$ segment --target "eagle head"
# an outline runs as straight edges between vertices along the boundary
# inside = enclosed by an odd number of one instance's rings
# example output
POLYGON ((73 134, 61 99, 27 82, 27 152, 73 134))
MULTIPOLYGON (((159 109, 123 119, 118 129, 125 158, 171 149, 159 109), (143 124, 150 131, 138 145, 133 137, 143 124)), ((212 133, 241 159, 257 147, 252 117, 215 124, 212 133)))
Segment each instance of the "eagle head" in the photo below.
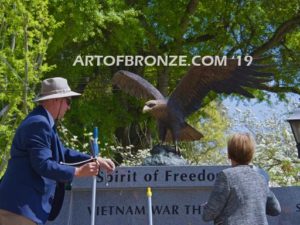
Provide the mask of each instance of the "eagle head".
POLYGON ((146 102, 143 108, 143 113, 155 113, 156 111, 160 111, 165 109, 166 107, 166 101, 162 100, 151 100, 146 102))

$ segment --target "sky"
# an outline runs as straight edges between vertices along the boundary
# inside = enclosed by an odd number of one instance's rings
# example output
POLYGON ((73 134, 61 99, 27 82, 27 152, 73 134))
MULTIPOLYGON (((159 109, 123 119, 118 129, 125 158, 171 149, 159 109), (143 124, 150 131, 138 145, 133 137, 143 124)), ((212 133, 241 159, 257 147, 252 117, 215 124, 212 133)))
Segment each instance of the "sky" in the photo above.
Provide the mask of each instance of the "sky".
MULTIPOLYGON (((249 116, 254 117, 263 124, 265 120, 275 115, 278 120, 282 120, 282 122, 286 122, 286 120, 289 116, 289 112, 290 113, 297 109, 297 107, 300 107, 300 95, 292 94, 287 95, 288 102, 283 102, 278 99, 275 94, 271 94, 271 105, 266 102, 259 102, 255 99, 247 100, 234 100, 229 97, 224 100, 223 103, 228 110, 229 117, 234 118, 238 115, 237 114, 246 112, 247 110, 251 111, 249 116)), ((241 126, 232 128, 236 131, 245 131, 245 124, 240 123, 239 126, 241 126)))

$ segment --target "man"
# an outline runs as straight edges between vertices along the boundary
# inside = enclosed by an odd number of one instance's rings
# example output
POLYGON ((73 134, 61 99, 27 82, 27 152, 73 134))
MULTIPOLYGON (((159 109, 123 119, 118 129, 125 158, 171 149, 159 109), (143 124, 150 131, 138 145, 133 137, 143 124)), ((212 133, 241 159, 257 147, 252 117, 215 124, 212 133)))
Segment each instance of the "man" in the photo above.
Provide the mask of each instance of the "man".
POLYGON ((100 168, 111 172, 115 169, 115 165, 111 160, 98 157, 94 160, 79 167, 73 167, 60 162, 72 163, 90 159, 90 156, 71 149, 65 148, 60 141, 55 128, 55 120, 61 119, 70 108, 71 97, 81 95, 72 91, 68 85, 67 80, 63 78, 57 77, 47 79, 42 82, 41 93, 35 100, 39 104, 22 122, 16 131, 11 147, 10 156, 7 169, 0 184, 0 225, 27 225, 44 224, 48 220, 53 220, 58 214, 62 205, 64 194, 64 188, 65 184, 71 182, 74 177, 94 176, 98 174, 100 168))

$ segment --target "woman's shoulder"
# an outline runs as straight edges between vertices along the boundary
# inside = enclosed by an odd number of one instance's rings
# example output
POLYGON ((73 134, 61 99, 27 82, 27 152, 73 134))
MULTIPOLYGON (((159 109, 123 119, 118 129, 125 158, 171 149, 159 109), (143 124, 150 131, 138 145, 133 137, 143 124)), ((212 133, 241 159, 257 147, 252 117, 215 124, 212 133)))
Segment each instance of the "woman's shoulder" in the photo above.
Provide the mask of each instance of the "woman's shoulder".
POLYGON ((238 166, 227 168, 222 171, 226 176, 234 176, 240 174, 258 174, 257 171, 254 170, 251 166, 247 165, 242 165, 238 166))
POLYGON ((263 175, 261 175, 258 171, 254 169, 250 166, 238 166, 234 167, 228 168, 222 171, 222 172, 226 178, 226 179, 235 180, 239 182, 245 180, 249 181, 251 180, 255 181, 254 180, 258 181, 255 183, 261 183, 264 187, 266 183, 267 184, 266 180, 263 175))

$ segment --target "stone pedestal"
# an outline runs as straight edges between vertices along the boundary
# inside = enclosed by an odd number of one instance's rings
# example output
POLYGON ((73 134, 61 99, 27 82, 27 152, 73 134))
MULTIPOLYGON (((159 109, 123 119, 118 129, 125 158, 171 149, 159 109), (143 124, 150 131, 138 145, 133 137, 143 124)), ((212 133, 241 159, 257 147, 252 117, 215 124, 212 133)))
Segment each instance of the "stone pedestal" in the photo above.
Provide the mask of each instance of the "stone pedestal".
POLYGON ((150 152, 151 156, 148 157, 143 161, 142 166, 183 166, 188 165, 188 163, 180 154, 175 151, 175 147, 173 147, 165 145, 155 145, 150 152))
MULTIPOLYGON (((148 225, 148 210, 146 190, 149 185, 152 189, 152 193, 153 225, 211 225, 214 223, 207 223, 201 220, 202 204, 207 201, 210 192, 215 180, 217 173, 227 167, 216 166, 146 166, 144 167, 120 167, 111 175, 102 174, 97 178, 96 225, 148 225)), ((56 221, 47 223, 47 225, 89 225, 90 221, 92 189, 92 178, 82 178, 74 180, 72 191, 67 191, 62 211, 56 221)), ((282 215, 275 217, 268 217, 269 225, 298 225, 300 220, 300 187, 285 187, 272 189, 280 201, 282 209, 282 215)))

